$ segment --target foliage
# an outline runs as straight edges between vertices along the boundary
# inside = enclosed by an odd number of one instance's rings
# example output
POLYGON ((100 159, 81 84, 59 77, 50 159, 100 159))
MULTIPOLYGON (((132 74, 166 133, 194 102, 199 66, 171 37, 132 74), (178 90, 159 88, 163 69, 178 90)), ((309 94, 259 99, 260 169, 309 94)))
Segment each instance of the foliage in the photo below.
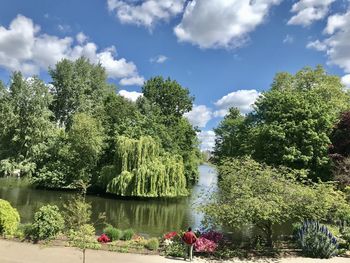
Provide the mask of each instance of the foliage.
POLYGON ((184 244, 178 241, 175 241, 166 246, 164 252, 166 256, 177 257, 184 257, 185 253, 185 249, 184 244))
POLYGON ((132 239, 135 233, 133 229, 128 229, 124 230, 120 239, 125 241, 130 240, 132 239))
POLYGON ((81 226, 76 230, 71 229, 68 236, 69 242, 70 245, 82 249, 83 255, 83 262, 85 262, 85 255, 86 249, 97 249, 101 248, 101 246, 97 241, 95 237, 95 229, 93 225, 87 224, 85 224, 81 226))
POLYGON ((154 250, 152 251, 158 250, 159 246, 159 240, 156 238, 152 238, 148 240, 147 239, 147 243, 145 245, 146 248, 150 250, 154 250))
POLYGON ((19 224, 17 231, 15 235, 17 238, 22 239, 32 239, 33 235, 33 225, 29 223, 25 224, 19 224))
POLYGON ((337 240, 327 228, 317 222, 310 221, 306 221, 303 225, 299 230, 298 235, 298 242, 302 249, 303 254, 306 256, 318 258, 330 258, 336 255, 338 251, 337 248, 337 240))
POLYGON ((0 199, 0 234, 5 236, 10 235, 8 236, 14 235, 17 229, 18 225, 20 221, 20 217, 18 211, 14 208, 11 205, 8 201, 0 199))
POLYGON ((76 196, 76 197, 64 204, 63 207, 64 207, 63 214, 65 221, 65 227, 67 230, 72 229, 77 229, 84 225, 88 224, 90 222, 91 218, 92 211, 91 210, 91 204, 86 202, 85 203, 84 197, 80 196, 76 196))
POLYGON ((270 90, 264 93, 255 103, 253 112, 245 117, 240 116, 237 111, 231 110, 229 114, 222 122, 216 131, 218 136, 216 144, 216 158, 250 155, 256 160, 275 166, 282 165, 295 169, 303 169, 311 171, 308 176, 316 181, 318 177, 325 179, 330 179, 330 162, 328 151, 332 129, 340 113, 348 107, 349 97, 338 77, 327 74, 321 66, 315 69, 305 68, 293 75, 286 73, 278 73, 275 78, 270 90))
POLYGON ((283 168, 277 169, 256 162, 248 158, 243 159, 228 159, 219 166, 219 174, 221 179, 219 183, 220 191, 209 198, 213 200, 206 205, 201 206, 201 210, 205 211, 207 223, 224 225, 233 228, 239 228, 246 225, 252 224, 260 228, 265 235, 267 245, 272 247, 272 225, 279 224, 292 221, 301 221, 305 219, 310 219, 323 221, 348 220, 350 213, 350 208, 346 201, 343 193, 336 191, 332 185, 323 183, 315 184, 310 182, 303 185, 292 171, 283 168))
POLYGON ((33 239, 40 240, 51 239, 55 237, 63 230, 64 226, 64 220, 57 206, 46 205, 41 207, 34 215, 33 228, 33 239))
POLYGON ((109 166, 103 170, 100 180, 100 184, 103 185, 103 182, 107 182, 112 176, 113 170, 117 171, 114 177, 106 186, 107 192, 117 194, 123 196, 142 196, 147 197, 170 196, 179 196, 187 194, 186 185, 186 179, 184 173, 184 166, 181 156, 172 156, 168 154, 161 155, 159 145, 155 140, 150 137, 142 137, 138 140, 120 136, 116 138, 116 157, 115 168, 109 166))
POLYGON ((170 80, 169 78, 165 80, 161 77, 155 77, 147 81, 142 88, 143 96, 148 99, 151 104, 158 106, 162 114, 166 116, 172 116, 181 117, 184 113, 188 112, 192 109, 192 105, 194 98, 189 96, 189 90, 182 87, 175 81, 170 80))
POLYGON ((112 240, 110 241, 115 241, 121 239, 122 235, 123 234, 121 230, 118 229, 113 227, 113 226, 110 225, 108 226, 107 227, 103 229, 103 233, 104 233, 112 240))

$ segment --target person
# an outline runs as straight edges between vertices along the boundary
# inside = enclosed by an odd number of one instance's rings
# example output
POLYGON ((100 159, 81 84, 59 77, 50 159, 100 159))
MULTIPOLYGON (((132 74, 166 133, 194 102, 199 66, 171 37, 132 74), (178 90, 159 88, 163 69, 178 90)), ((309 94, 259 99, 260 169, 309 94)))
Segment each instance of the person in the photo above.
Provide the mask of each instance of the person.
POLYGON ((189 227, 187 231, 188 232, 185 232, 182 238, 182 239, 186 246, 187 250, 187 252, 185 256, 185 261, 188 255, 189 258, 191 262, 193 258, 193 247, 197 239, 196 235, 192 231, 191 227, 189 227))

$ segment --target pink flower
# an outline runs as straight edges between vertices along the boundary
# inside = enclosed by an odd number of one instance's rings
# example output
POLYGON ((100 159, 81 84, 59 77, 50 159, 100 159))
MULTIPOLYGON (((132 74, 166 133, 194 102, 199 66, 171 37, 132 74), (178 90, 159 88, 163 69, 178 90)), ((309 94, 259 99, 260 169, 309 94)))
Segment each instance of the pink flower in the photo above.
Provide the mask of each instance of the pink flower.
POLYGON ((101 243, 106 243, 111 241, 109 237, 105 234, 103 234, 96 240, 101 243))
POLYGON ((223 235, 222 233, 210 230, 210 231, 207 232, 201 235, 201 237, 205 238, 214 242, 217 244, 218 243, 223 239, 223 235))
POLYGON ((214 252, 217 247, 217 245, 214 241, 207 239, 203 237, 199 237, 194 245, 195 251, 200 252, 214 252))

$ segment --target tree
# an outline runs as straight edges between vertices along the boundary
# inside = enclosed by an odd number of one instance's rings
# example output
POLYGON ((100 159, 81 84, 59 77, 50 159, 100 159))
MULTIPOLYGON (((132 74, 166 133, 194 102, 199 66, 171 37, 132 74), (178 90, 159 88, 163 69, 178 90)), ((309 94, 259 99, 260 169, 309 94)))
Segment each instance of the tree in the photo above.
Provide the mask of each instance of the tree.
POLYGON ((318 184, 304 182, 302 173, 281 167, 277 169, 263 164, 258 163, 249 158, 242 159, 226 159, 219 167, 219 173, 220 177, 219 186, 220 191, 214 194, 209 200, 213 200, 208 204, 201 207, 205 213, 209 222, 234 228, 239 228, 251 224, 261 229, 265 236, 267 245, 272 247, 273 225, 289 222, 301 222, 306 219, 316 220, 326 222, 338 220, 350 220, 350 207, 345 198, 342 192, 334 190, 333 185, 320 183, 318 184))
POLYGON ((339 182, 340 189, 343 189, 350 184, 350 112, 346 111, 341 114, 339 122, 335 126, 331 134, 330 138, 332 143, 329 148, 329 151, 333 166, 334 179, 339 182))
POLYGON ((55 68, 49 70, 52 80, 53 101, 51 107, 55 117, 56 122, 60 124, 63 127, 70 127, 73 115, 78 112, 84 112, 93 115, 102 115, 101 111, 103 110, 103 101, 106 95, 111 93, 112 89, 111 85, 107 84, 107 75, 105 69, 99 64, 95 65, 90 63, 88 59, 82 57, 74 61, 64 59, 56 64, 55 68))
POLYGON ((271 89, 258 98, 254 106, 254 111, 243 119, 232 113, 225 118, 217 130, 219 137, 216 145, 217 157, 227 156, 231 157, 247 155, 251 155, 254 159, 274 166, 283 165, 295 169, 306 169, 310 171, 310 178, 328 180, 330 179, 330 160, 328 154, 328 148, 330 144, 329 137, 340 113, 349 106, 349 97, 338 77, 327 74, 321 66, 314 69, 306 68, 293 75, 286 73, 278 73, 273 81, 271 89))
POLYGON ((49 109, 51 101, 51 96, 48 91, 48 89, 44 82, 35 77, 25 80, 20 72, 15 72, 12 77, 12 81, 8 92, 5 88, 0 88, 0 99, 2 103, 0 107, 1 121, 4 126, 0 133, 0 144, 5 145, 0 152, 1 159, 7 159, 14 163, 14 167, 20 169, 22 174, 32 174, 35 169, 35 164, 38 160, 43 152, 47 150, 48 145, 53 133, 54 127, 50 120, 52 113, 49 109))
POLYGON ((182 117, 183 114, 191 110, 194 98, 189 95, 189 90, 182 87, 175 81, 169 78, 165 80, 160 76, 149 79, 142 88, 143 96, 148 99, 152 105, 156 105, 160 110, 163 115, 168 117, 173 116, 178 117, 182 117))
POLYGON ((249 144, 250 144, 249 137, 250 130, 249 129, 249 119, 242 115, 237 108, 230 108, 228 113, 220 123, 218 127, 214 129, 216 135, 214 153, 216 163, 222 158, 226 156, 234 157, 241 156, 250 154, 251 152, 249 144))

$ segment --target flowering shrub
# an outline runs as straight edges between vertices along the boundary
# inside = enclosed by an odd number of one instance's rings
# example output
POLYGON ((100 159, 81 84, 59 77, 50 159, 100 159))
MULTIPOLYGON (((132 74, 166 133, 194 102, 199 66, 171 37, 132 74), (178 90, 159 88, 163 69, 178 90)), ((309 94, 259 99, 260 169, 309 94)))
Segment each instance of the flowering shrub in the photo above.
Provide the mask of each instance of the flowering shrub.
POLYGON ((105 234, 103 234, 96 240, 101 243, 106 243, 111 241, 109 237, 105 234))
POLYGON ((205 238, 212 241, 217 244, 223 239, 223 235, 222 233, 210 230, 210 231, 207 232, 202 234, 201 237, 205 238))
POLYGON ((164 245, 167 246, 168 246, 174 243, 175 242, 170 239, 165 239, 164 241, 164 245))
POLYGON ((170 232, 164 235, 164 239, 167 239, 165 240, 170 239, 171 239, 175 237, 177 234, 177 232, 173 231, 174 232, 170 232))
POLYGON ((214 252, 217 247, 217 244, 215 242, 204 237, 199 237, 194 245, 194 247, 196 252, 214 252))

